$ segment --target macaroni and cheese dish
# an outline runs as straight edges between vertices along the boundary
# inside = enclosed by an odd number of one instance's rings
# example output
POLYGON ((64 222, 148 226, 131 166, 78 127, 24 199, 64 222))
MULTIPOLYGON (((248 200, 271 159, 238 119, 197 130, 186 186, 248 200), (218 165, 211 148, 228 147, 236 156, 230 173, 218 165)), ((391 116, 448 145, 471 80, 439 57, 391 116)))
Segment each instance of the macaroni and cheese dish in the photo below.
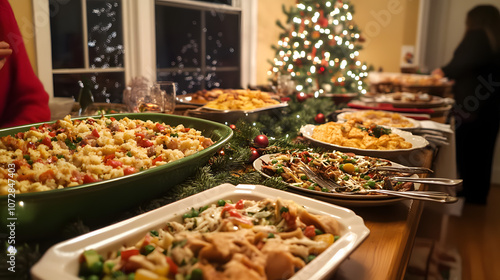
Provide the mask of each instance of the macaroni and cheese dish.
POLYGON ((413 146, 401 136, 392 132, 391 128, 385 128, 377 125, 365 126, 355 120, 350 120, 344 123, 329 122, 315 127, 311 138, 324 142, 336 145, 361 149, 384 150, 409 149, 413 146))
POLYGON ((234 203, 228 200, 222 200, 198 209, 193 208, 182 216, 182 222, 169 222, 162 228, 151 231, 133 245, 129 244, 124 246, 118 251, 114 251, 105 256, 100 255, 94 250, 86 250, 80 259, 80 277, 98 279, 135 279, 158 279, 206 279, 267 279, 271 280, 288 279, 333 244, 340 235, 340 226, 337 220, 331 216, 311 214, 303 207, 292 201, 279 199, 266 199, 258 201, 250 200, 240 200, 234 203))
POLYGON ((415 124, 407 118, 398 113, 386 112, 384 111, 369 110, 365 111, 360 111, 345 113, 342 114, 346 120, 355 120, 362 123, 366 126, 370 126, 374 124, 399 128, 411 128, 415 127, 415 124))
POLYGON ((15 187, 16 193, 38 192, 75 186, 123 176, 131 174, 183 158, 206 148, 214 144, 212 140, 201 135, 200 131, 180 125, 173 127, 163 123, 125 118, 118 120, 112 117, 90 118, 82 120, 73 120, 68 116, 52 124, 44 124, 37 128, 33 127, 28 131, 0 138, 0 195, 7 194, 10 182, 15 181, 15 187))
POLYGON ((264 107, 280 104, 280 102, 272 98, 267 92, 263 92, 259 90, 226 90, 225 92, 220 94, 216 99, 207 103, 204 107, 221 110, 251 110, 264 107))

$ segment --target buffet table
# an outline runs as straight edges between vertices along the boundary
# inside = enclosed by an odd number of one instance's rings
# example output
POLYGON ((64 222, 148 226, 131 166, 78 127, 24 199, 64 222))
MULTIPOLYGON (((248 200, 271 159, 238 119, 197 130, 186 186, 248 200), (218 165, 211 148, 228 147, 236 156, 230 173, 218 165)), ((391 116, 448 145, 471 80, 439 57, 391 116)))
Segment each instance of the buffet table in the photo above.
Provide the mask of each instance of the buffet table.
MULTIPOLYGON (((359 206, 343 206, 352 210, 363 219, 365 224, 370 230, 370 235, 340 266, 330 278, 335 280, 350 279, 403 279, 409 262, 421 216, 426 202, 414 200, 403 200, 390 204, 371 207, 359 206)), ((429 168, 435 168, 436 148, 425 148, 418 156, 419 165, 429 168)), ((176 113, 185 114, 186 107, 180 106, 176 113)), ((437 122, 444 122, 444 117, 431 119, 437 122)), ((444 151, 453 151, 454 147, 447 146, 444 151)), ((401 159, 411 166, 410 159, 401 159)), ((447 152, 442 156, 450 156, 449 152, 447 152)), ((450 164, 446 169, 453 169, 450 164)))
MULTIPOLYGON (((409 261, 420 219, 425 203, 424 201, 410 200, 405 200, 397 203, 383 206, 371 207, 348 207, 364 219, 365 224, 370 230, 370 234, 366 240, 350 256, 350 257, 341 264, 333 278, 336 279, 403 279, 409 261)), ((433 150, 427 149, 424 151, 426 158, 424 166, 430 168, 433 160, 433 150)))

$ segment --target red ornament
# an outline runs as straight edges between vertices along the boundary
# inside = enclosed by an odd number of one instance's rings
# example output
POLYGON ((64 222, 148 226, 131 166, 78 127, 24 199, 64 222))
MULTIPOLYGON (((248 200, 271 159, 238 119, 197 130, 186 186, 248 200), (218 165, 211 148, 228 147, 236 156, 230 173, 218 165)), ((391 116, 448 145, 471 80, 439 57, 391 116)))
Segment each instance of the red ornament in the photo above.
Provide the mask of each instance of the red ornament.
POLYGON ((219 150, 218 154, 221 156, 225 156, 225 151, 226 150, 222 149, 220 150, 219 150))
POLYGON ((325 123, 325 118, 324 114, 320 113, 318 113, 315 117, 314 119, 316 123, 321 124, 325 123))
POLYGON ((260 157, 260 155, 258 151, 254 148, 251 148, 251 154, 249 160, 249 162, 253 162, 254 161, 258 158, 260 157))
POLYGON ((328 19, 324 17, 322 17, 318 19, 318 23, 322 28, 326 28, 328 25, 328 19))
POLYGON ((233 124, 229 125, 229 127, 233 130, 237 129, 235 128, 237 127, 233 124))
POLYGON ((318 71, 317 69, 318 74, 323 74, 321 73, 325 72, 325 67, 323 66, 318 67, 318 71))
POLYGON ((269 141, 266 135, 259 135, 255 137, 253 141, 254 145, 258 147, 263 148, 267 147, 269 145, 269 141))
POLYGON ((301 92, 297 93, 296 97, 299 103, 300 101, 301 103, 305 101, 308 97, 307 94, 304 93, 304 92, 301 92))

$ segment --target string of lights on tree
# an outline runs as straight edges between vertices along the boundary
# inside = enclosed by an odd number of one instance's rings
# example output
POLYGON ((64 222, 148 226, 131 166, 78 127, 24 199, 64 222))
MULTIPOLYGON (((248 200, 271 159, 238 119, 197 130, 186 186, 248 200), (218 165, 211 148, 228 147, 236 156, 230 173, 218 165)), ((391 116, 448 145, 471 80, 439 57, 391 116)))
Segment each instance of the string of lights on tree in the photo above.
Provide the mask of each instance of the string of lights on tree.
POLYGON ((274 79, 281 75, 289 75, 294 82, 296 91, 308 94, 314 93, 316 97, 324 93, 366 93, 367 85, 365 81, 370 67, 358 60, 359 52, 362 48, 361 43, 365 41, 353 20, 354 9, 348 0, 298 0, 296 5, 287 9, 283 5, 283 11, 287 17, 287 26, 283 25, 279 20, 276 24, 283 30, 277 45, 272 47, 276 52, 276 57, 271 62, 272 68, 268 73, 274 79))

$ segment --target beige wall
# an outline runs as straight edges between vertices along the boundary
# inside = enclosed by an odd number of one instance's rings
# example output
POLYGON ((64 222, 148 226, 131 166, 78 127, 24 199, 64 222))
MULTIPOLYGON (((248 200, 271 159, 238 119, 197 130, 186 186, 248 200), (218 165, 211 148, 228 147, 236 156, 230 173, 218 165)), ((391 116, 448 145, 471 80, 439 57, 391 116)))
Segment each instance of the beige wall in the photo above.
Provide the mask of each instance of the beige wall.
MULTIPOLYGON (((399 72, 401 47, 405 45, 416 45, 419 0, 352 0, 355 12, 352 18, 361 30, 361 34, 367 39, 360 54, 360 60, 365 61, 377 69, 381 67, 384 71, 393 72, 399 72)), ((257 84, 268 84, 268 77, 267 72, 271 66, 267 61, 274 58, 275 54, 270 45, 276 45, 279 38, 280 30, 275 23, 278 18, 284 23, 286 19, 281 8, 283 4, 290 6, 295 4, 296 0, 260 0, 258 9, 259 13, 257 60, 257 84)))
POLYGON ((27 52, 31 63, 35 73, 37 73, 35 47, 35 41, 33 27, 33 17, 32 0, 8 0, 13 10, 19 27, 24 40, 27 52))

